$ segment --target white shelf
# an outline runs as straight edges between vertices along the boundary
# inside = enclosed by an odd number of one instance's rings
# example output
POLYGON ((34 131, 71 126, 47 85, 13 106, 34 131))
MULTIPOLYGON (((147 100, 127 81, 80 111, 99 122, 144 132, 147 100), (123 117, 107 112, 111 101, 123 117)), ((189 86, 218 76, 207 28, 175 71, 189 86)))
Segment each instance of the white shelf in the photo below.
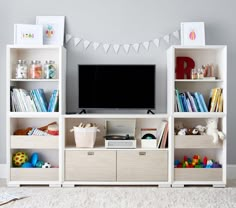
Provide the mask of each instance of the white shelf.
POLYGON ((209 79, 175 79, 175 82, 188 82, 193 83, 191 82, 202 83, 207 83, 211 82, 215 83, 213 82, 218 83, 219 82, 223 82, 223 80, 219 79, 214 79, 216 80, 211 79, 213 80, 209 79))
POLYGON ((56 49, 63 48, 63 46, 55 45, 7 45, 7 48, 14 49, 56 49))
POLYGON ((60 80, 58 79, 10 79, 11 82, 57 82, 60 80))
POLYGON ((216 112, 174 112, 173 115, 174 118, 221 118, 226 116, 226 113, 216 112))
POLYGON ((10 118, 55 118, 59 117, 60 113, 58 112, 10 112, 9 115, 10 118))

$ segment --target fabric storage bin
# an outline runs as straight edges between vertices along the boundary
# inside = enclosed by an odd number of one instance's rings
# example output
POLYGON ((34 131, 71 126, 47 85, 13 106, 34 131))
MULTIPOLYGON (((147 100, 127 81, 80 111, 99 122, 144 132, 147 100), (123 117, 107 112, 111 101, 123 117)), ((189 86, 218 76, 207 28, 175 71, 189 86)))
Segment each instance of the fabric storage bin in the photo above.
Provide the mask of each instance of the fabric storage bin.
POLYGON ((96 139, 96 133, 100 130, 96 127, 86 127, 88 128, 78 127, 74 126, 73 128, 75 141, 76 145, 76 147, 81 148, 81 147, 90 148, 94 147, 96 139))

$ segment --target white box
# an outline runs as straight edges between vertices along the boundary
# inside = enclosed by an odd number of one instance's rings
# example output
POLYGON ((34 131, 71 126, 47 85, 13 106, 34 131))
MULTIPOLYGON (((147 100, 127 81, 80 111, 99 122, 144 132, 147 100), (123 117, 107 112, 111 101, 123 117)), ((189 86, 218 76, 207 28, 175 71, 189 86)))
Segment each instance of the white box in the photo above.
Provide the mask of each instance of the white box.
POLYGON ((141 142, 141 147, 144 148, 156 148, 157 146, 157 139, 142 139, 141 142))

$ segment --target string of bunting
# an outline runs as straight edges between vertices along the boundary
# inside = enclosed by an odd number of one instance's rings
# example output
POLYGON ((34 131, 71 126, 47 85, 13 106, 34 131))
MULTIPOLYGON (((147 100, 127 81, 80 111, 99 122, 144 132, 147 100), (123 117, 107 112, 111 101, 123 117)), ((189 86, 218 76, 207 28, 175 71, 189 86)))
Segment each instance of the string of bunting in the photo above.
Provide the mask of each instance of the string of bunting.
POLYGON ((173 36, 177 39, 180 40, 180 35, 179 30, 178 30, 166 35, 165 35, 162 37, 155 38, 151 40, 138 43, 128 43, 124 44, 112 43, 106 43, 93 41, 85 39, 78 37, 74 37, 70 34, 66 34, 65 40, 66 44, 73 39, 74 48, 75 46, 76 48, 79 44, 83 44, 83 48, 86 50, 91 45, 95 51, 101 46, 106 54, 108 51, 112 48, 117 55, 121 47, 122 48, 123 48, 126 53, 129 53, 131 47, 136 51, 134 52, 138 53, 141 45, 147 50, 149 50, 150 44, 151 42, 158 48, 160 44, 160 40, 162 39, 168 44, 170 43, 170 39, 172 35, 173 36))

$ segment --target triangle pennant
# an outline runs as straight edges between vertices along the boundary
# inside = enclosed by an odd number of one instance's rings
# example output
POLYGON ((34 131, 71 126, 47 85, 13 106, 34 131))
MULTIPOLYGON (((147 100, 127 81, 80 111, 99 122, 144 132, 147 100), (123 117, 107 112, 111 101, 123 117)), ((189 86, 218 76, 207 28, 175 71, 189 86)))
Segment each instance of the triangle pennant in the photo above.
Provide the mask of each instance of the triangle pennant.
POLYGON ((116 54, 117 54, 120 48, 120 45, 118 44, 114 44, 113 47, 114 50, 116 54))
POLYGON ((84 48, 87 49, 91 42, 87 40, 84 40, 84 48))
POLYGON ((154 43, 157 48, 159 47, 160 40, 156 38, 156 39, 153 40, 154 43))
POLYGON ((143 45, 146 50, 150 49, 149 48, 149 43, 150 45, 149 41, 145 41, 144 43, 143 41, 143 45))
POLYGON ((178 30, 173 32, 173 36, 178 39, 180 39, 180 35, 178 30))
POLYGON ((94 42, 93 45, 94 50, 95 50, 99 47, 100 43, 96 42, 94 42))
POLYGON ((128 53, 130 48, 130 44, 124 44, 123 46, 126 53, 128 53))
POLYGON ((139 43, 135 43, 134 42, 133 47, 136 52, 136 54, 139 50, 140 44, 139 43))
POLYGON ((68 43, 72 37, 72 35, 68 34, 66 34, 66 43, 68 43))
POLYGON ((170 38, 169 33, 167 36, 166 34, 163 38, 168 44, 170 42, 170 38))
POLYGON ((107 53, 110 47, 110 44, 106 43, 104 45, 103 43, 103 47, 106 54, 107 53))
POLYGON ((80 38, 74 38, 74 45, 75 47, 80 43, 82 39, 80 38))

